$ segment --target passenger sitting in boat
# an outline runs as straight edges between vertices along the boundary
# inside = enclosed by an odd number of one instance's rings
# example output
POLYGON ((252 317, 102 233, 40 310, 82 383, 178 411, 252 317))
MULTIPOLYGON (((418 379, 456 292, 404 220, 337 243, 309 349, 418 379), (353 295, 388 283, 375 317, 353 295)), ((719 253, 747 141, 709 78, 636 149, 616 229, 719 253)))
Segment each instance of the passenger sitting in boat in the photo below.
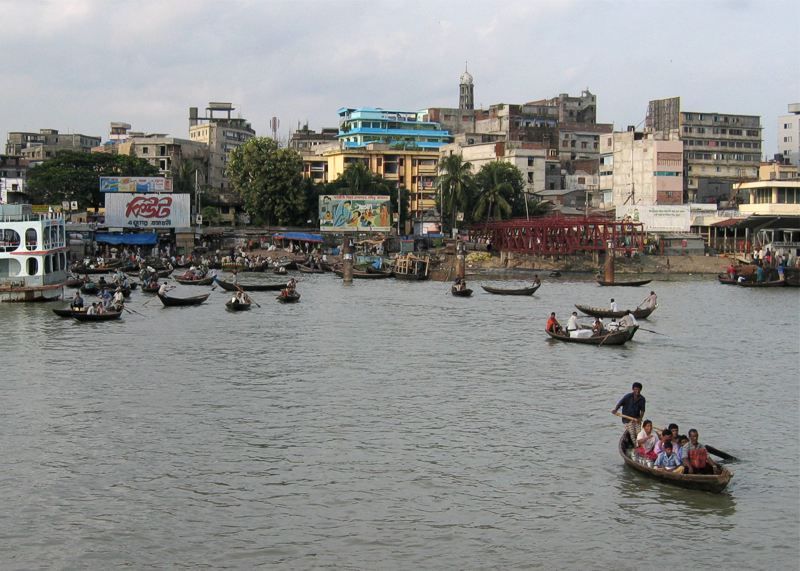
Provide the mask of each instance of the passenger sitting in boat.
POLYGON ((551 312, 550 316, 546 324, 546 331, 553 333, 562 333, 562 328, 559 322, 557 321, 555 312, 551 312))
POLYGON ((596 318, 592 328, 593 335, 597 336, 602 335, 606 333, 602 320, 598 317, 596 318))
POLYGON ((682 474, 684 471, 685 467, 681 465, 676 454, 673 451, 673 447, 671 442, 665 442, 663 451, 659 453, 653 466, 677 473, 682 474))
POLYGON ((122 289, 118 287, 115 292, 113 297, 112 304, 117 308, 121 309, 124 304, 124 295, 122 289))
POLYGON ((610 332, 618 332, 622 325, 621 322, 616 322, 616 318, 612 318, 610 323, 608 324, 607 329, 610 332))
POLYGON ((689 442, 689 438, 685 435, 679 435, 676 440, 673 436, 673 440, 677 442, 677 445, 674 450, 680 462, 683 463, 684 448, 689 442))
POLYGON ((82 309, 84 305, 84 301, 82 297, 80 295, 79 291, 76 291, 71 303, 71 308, 74 309, 78 309, 78 310, 82 309))
POLYGON ((87 311, 87 315, 95 315, 98 313, 97 309, 97 305, 99 305, 95 302, 94 301, 90 307, 89 307, 87 311))
POLYGON ((682 462, 688 473, 693 474, 714 474, 714 468, 717 464, 708 457, 708 452, 705 446, 699 443, 699 432, 695 429, 690 429, 688 433, 689 441, 685 446, 682 452, 682 462))
POLYGON ((649 420, 645 420, 642 425, 642 429, 637 436, 637 445, 636 452, 643 457, 651 461, 656 461, 657 455, 654 450, 658 438, 653 431, 652 422, 649 420))
POLYGON ((104 277, 101 276, 98 281, 97 284, 99 288, 105 287, 107 284, 107 283, 104 277))
POLYGON ((625 315, 622 318, 620 322, 620 326, 624 328, 632 327, 638 325, 637 321, 631 310, 627 310, 625 315))
POLYGON ((158 294, 163 296, 164 295, 168 292, 170 288, 169 289, 168 285, 166 281, 161 284, 158 290, 158 294))
POLYGON ((578 330, 577 313, 576 311, 573 311, 567 323, 566 327, 566 331, 569 336, 572 332, 578 330))
POLYGON ((460 278, 456 278, 455 283, 453 289, 456 291, 464 291, 466 288, 466 283, 464 279, 459 277, 460 278))
POLYGON ((96 307, 96 313, 97 315, 101 315, 106 313, 106 309, 102 303, 98 303, 96 307))
POLYGON ((289 278, 291 279, 287 282, 286 289, 291 293, 295 292, 296 287, 296 281, 294 278, 289 278))
POLYGON ((657 455, 663 452, 665 446, 668 443, 672 444, 671 440, 672 436, 670 431, 666 430, 661 433, 659 441, 655 444, 654 451, 657 455))

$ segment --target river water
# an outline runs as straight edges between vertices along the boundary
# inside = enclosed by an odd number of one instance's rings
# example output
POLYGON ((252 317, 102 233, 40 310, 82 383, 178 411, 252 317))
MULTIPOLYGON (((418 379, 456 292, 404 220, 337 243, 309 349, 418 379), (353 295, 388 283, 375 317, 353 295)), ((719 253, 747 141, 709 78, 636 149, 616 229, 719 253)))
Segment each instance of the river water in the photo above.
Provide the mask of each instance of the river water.
POLYGON ((800 379, 800 290, 757 290, 718 285, 708 277, 653 282, 661 306, 643 326, 662 334, 640 332, 624 347, 577 346, 549 340, 542 329, 551 309, 565 322, 574 303, 605 305, 613 295, 623 308, 637 305, 650 288, 602 288, 582 278, 549 279, 531 298, 491 296, 480 291, 479 282, 512 287, 519 275, 472 277, 473 298, 453 298, 444 283, 356 282, 352 287, 329 275, 300 276, 301 304, 280 305, 269 292, 252 295, 263 307, 233 315, 223 308, 227 295, 217 288, 204 306, 164 309, 156 299, 134 291, 123 321, 87 325, 54 317, 50 305, 0 304, 4 346, 0 376, 2 469, 0 492, 0 565, 3 569, 144 567, 412 569, 553 568, 557 569, 721 566, 736 569, 796 568, 800 553, 800 379), (668 487, 626 469, 615 447, 622 428, 609 411, 636 380, 643 382, 649 417, 660 427, 672 422, 699 429, 702 440, 739 457, 729 489, 717 495, 668 487))

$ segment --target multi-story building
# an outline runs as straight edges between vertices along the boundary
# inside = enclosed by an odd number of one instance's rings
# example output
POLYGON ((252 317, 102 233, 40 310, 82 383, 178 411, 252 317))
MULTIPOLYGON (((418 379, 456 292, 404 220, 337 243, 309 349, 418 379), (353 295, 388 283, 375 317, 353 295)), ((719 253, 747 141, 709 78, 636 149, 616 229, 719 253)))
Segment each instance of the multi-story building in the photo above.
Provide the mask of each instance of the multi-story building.
POLYGON ((796 165, 800 165, 800 103, 788 104, 788 115, 783 115, 778 117, 778 152, 789 164, 796 165))
POLYGON ((380 176, 390 185, 407 189, 410 196, 409 209, 412 219, 421 219, 424 213, 436 210, 436 183, 439 154, 438 150, 417 149, 397 149, 385 144, 371 143, 361 148, 329 148, 317 154, 303 154, 303 176, 320 183, 329 182, 337 179, 351 163, 362 162, 375 174, 380 176))
POLYGON ((78 134, 64 134, 55 129, 41 129, 39 133, 23 132, 9 132, 6 147, 6 155, 21 156, 33 162, 40 162, 54 157, 58 152, 67 150, 85 152, 90 152, 92 148, 98 146, 101 141, 100 137, 78 134))
POLYGON ((734 183, 757 179, 762 147, 760 116, 748 115, 680 111, 680 97, 650 101, 646 120, 647 130, 657 132, 676 132, 683 143, 684 162, 685 166, 684 187, 685 198, 692 202, 712 202, 731 198, 734 183))
POLYGON ((189 136, 191 141, 204 144, 208 147, 208 168, 207 183, 209 187, 222 194, 228 193, 229 185, 225 170, 227 166, 228 156, 231 151, 244 143, 256 134, 250 123, 242 118, 230 117, 235 109, 231 103, 223 102, 210 102, 206 108, 206 116, 201 118, 198 114, 198 108, 192 106, 189 110, 189 136))
POLYGON ((800 218, 800 179, 797 166, 786 166, 777 172, 769 165, 762 165, 761 175, 758 181, 737 184, 735 187, 740 195, 744 194, 747 200, 739 204, 739 210, 742 214, 768 216, 787 216, 795 219, 795 226, 800 218), (777 178, 774 174, 783 174, 777 178))
POLYGON ((209 156, 209 146, 200 142, 172 137, 165 134, 149 134, 129 132, 126 140, 117 145, 117 153, 133 156, 146 160, 152 165, 159 169, 160 174, 168 178, 175 177, 183 164, 188 163, 194 165, 198 172, 198 182, 203 185, 207 184, 206 179, 206 173, 209 156))
POLYGON ((338 138, 344 148, 352 149, 364 147, 371 143, 384 144, 394 148, 429 150, 437 150, 452 140, 451 134, 435 122, 422 119, 423 113, 389 110, 378 108, 340 108, 338 112, 339 118, 339 127, 338 138))
POLYGON ((337 144, 338 128, 323 128, 318 134, 315 130, 310 130, 306 124, 303 128, 300 128, 291 135, 288 145, 289 148, 294 149, 300 152, 312 151, 321 146, 328 146, 332 144, 337 144))
POLYGON ((675 133, 636 132, 632 126, 625 132, 616 132, 602 137, 600 144, 600 159, 598 192, 590 199, 593 207, 608 209, 614 207, 629 205, 671 205, 683 203, 683 144, 675 133))
POLYGON ((0 203, 13 203, 18 201, 25 194, 25 183, 27 175, 28 165, 28 160, 18 156, 10 156, 0 155, 0 203))

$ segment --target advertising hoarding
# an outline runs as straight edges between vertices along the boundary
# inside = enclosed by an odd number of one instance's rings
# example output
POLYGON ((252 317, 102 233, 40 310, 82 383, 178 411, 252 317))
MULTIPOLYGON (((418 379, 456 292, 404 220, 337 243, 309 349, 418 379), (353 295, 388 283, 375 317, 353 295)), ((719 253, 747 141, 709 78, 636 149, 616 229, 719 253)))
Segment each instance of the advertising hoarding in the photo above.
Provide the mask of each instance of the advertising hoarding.
POLYGON ((190 226, 190 194, 130 194, 110 193, 105 196, 105 221, 107 226, 121 228, 184 228, 190 226))
POLYGON ((119 192, 126 193, 155 193, 172 192, 173 188, 172 179, 161 177, 100 177, 100 192, 109 193, 119 192))
POLYGON ((391 205, 389 196, 343 195, 321 195, 319 199, 319 212, 320 230, 330 232, 368 232, 372 231, 389 232, 391 225, 391 205))
POLYGON ((616 219, 642 223, 645 231, 664 232, 689 232, 691 223, 690 205, 648 205, 626 205, 616 207, 616 219))

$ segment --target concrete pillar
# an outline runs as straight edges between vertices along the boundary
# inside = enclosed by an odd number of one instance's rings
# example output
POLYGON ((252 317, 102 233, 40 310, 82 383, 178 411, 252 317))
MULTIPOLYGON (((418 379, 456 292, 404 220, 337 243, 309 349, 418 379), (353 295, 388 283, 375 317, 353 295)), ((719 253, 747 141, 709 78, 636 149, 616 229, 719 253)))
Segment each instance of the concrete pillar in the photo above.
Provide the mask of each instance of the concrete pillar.
POLYGON ((352 284, 353 278, 353 267, 354 263, 352 242, 350 238, 346 236, 344 240, 342 249, 343 257, 343 282, 346 284, 352 284))
POLYGON ((463 279, 465 276, 465 268, 466 248, 464 243, 459 239, 456 244, 456 277, 463 279))
POLYGON ((604 268, 604 281, 613 283, 615 280, 614 251, 612 241, 607 242, 606 256, 604 268))

